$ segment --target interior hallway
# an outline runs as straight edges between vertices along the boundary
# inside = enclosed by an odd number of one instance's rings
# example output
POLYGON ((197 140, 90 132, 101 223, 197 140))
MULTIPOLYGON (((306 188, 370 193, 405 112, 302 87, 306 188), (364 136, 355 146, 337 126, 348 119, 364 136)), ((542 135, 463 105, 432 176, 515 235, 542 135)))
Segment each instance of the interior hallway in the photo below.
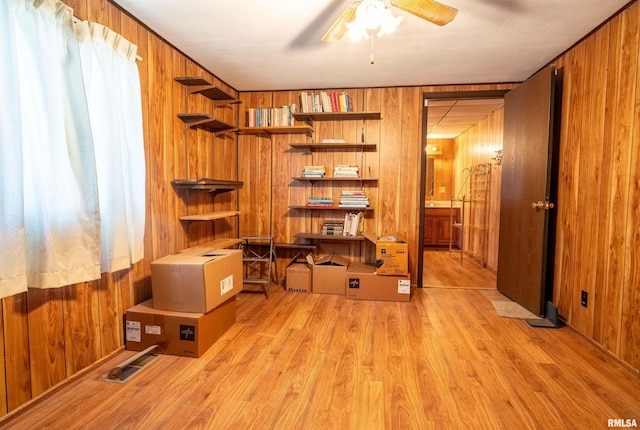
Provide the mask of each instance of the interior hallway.
POLYGON ((449 253, 448 249, 426 249, 423 251, 424 259, 423 282, 423 287, 438 287, 455 288, 478 289, 496 289, 496 274, 488 269, 484 268, 476 261, 465 257, 461 263, 459 252, 449 253))

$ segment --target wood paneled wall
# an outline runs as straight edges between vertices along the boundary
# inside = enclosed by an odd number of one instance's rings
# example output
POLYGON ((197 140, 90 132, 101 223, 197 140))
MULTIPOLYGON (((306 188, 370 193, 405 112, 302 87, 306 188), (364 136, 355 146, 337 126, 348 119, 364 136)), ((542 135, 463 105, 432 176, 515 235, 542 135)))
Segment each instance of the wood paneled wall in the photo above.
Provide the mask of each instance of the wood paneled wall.
POLYGON ((639 81, 640 4, 635 2, 553 63, 563 71, 563 90, 558 199, 558 221, 555 251, 554 302, 558 304, 560 315, 572 326, 635 368, 640 369, 640 201, 640 85, 639 81), (581 291, 588 292, 588 307, 582 307, 580 303, 581 291))
POLYGON ((456 155, 454 159, 456 189, 454 194, 457 194, 463 182, 462 173, 464 169, 480 164, 490 163, 488 203, 475 205, 483 214, 476 213, 477 217, 467 222, 478 225, 486 215, 486 237, 484 242, 480 239, 481 231, 474 229, 469 230, 470 236, 470 252, 476 256, 480 256, 484 245, 486 267, 495 272, 498 268, 498 254, 500 215, 500 200, 502 168, 492 160, 498 150, 502 149, 503 141, 504 109, 500 108, 483 120, 456 138, 456 155))
MULTIPOLYGON (((178 217, 187 213, 187 196, 172 189, 171 180, 178 178, 212 177, 237 180, 237 150, 235 134, 215 136, 203 130, 188 130, 176 114, 182 112, 214 112, 213 103, 204 97, 193 95, 187 97, 185 88, 173 80, 178 76, 203 76, 235 95, 234 91, 107 0, 64 0, 73 9, 76 17, 104 24, 138 46, 138 54, 143 58, 138 64, 141 81, 147 180, 147 204, 145 242, 145 258, 130 269, 110 274, 103 274, 100 280, 48 290, 31 289, 26 293, 2 299, 1 307, 0 342, 5 354, 0 358, 4 370, 0 374, 0 416, 4 415, 113 352, 124 345, 124 317, 127 308, 150 297, 150 261, 187 247, 189 239, 178 217)), ((203 212, 215 209, 232 210, 237 209, 237 192, 191 196, 188 210, 203 212)), ((198 243, 218 237, 237 235, 237 221, 193 224, 190 230, 191 243, 198 243)), ((215 108, 215 116, 235 125, 237 118, 237 106, 215 108)))

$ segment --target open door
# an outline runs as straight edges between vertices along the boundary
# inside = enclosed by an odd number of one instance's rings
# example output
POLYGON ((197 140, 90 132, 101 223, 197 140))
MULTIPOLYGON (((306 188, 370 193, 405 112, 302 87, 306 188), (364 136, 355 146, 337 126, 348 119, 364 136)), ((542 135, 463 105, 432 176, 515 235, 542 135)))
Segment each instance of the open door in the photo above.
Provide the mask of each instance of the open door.
POLYGON ((497 285, 497 290, 537 315, 544 315, 544 307, 551 280, 546 274, 552 263, 548 251, 548 241, 551 211, 554 211, 552 197, 552 158, 554 146, 554 102, 556 69, 545 68, 518 87, 505 95, 501 201, 497 285))

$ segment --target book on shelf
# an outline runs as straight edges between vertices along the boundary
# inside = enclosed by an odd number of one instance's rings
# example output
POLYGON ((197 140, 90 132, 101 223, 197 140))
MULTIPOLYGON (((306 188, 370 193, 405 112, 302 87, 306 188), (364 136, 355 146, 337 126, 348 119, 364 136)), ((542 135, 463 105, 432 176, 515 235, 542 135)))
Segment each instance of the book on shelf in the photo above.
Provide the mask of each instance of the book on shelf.
POLYGON ((333 207, 333 199, 330 197, 309 197, 307 200, 306 206, 311 207, 333 207))
POLYGON ((322 139, 322 143, 345 143, 345 140, 340 138, 324 138, 326 139, 322 139))
POLYGON ((304 205, 307 207, 315 207, 332 208, 334 204, 330 203, 318 203, 308 202, 304 205))
POLYGON ((364 213, 360 212, 355 213, 346 213, 345 215, 343 231, 343 236, 358 236, 363 234, 364 228, 364 213))
POLYGON ((344 233, 344 221, 340 220, 324 220, 322 227, 322 234, 327 235, 342 236, 344 233))
POLYGON ((353 102, 351 97, 344 91, 340 92, 334 90, 329 92, 325 91, 320 91, 319 93, 302 91, 300 94, 300 101, 301 111, 304 113, 327 112, 349 112, 353 111, 353 102))
POLYGON ((293 115, 296 111, 296 105, 292 104, 276 108, 272 107, 266 107, 248 108, 247 113, 247 123, 248 127, 270 127, 293 126, 294 122, 293 115))
POLYGON ((341 208, 364 209, 368 207, 368 201, 367 203, 355 202, 341 202, 337 207, 341 208))
POLYGON ((310 166, 304 166, 304 168, 302 172, 302 177, 319 178, 324 177, 326 173, 326 170, 324 166, 320 166, 312 165, 310 166))
POLYGON ((343 190, 340 196, 339 207, 344 208, 365 208, 369 205, 369 201, 367 197, 365 192, 360 190, 343 190))
POLYGON ((359 170, 358 166, 350 165, 338 165, 334 167, 334 174, 333 172, 334 177, 359 177, 359 170))

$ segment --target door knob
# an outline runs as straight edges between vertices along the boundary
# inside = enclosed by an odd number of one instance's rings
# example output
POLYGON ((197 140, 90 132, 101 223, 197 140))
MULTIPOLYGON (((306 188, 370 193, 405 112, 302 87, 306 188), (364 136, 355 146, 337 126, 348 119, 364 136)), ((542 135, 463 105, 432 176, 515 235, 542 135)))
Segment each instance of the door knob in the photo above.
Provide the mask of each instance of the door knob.
POLYGON ((554 204, 547 201, 548 202, 537 201, 539 202, 532 202, 531 207, 534 209, 543 209, 547 210, 552 209, 554 208, 554 204))

